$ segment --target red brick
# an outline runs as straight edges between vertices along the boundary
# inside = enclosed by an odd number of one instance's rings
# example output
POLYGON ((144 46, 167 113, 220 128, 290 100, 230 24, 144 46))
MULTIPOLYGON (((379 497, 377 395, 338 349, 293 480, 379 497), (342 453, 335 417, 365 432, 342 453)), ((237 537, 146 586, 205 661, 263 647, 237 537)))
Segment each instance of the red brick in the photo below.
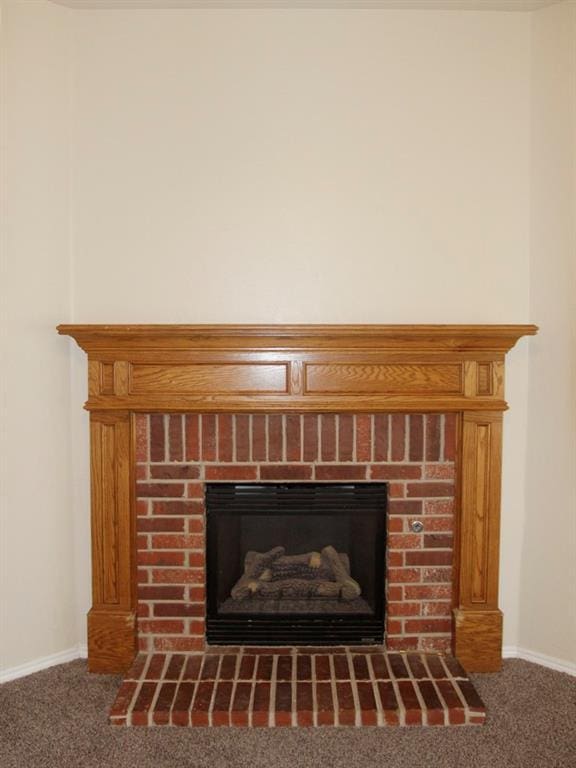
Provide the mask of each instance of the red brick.
POLYGON ((422 568, 422 580, 424 583, 429 582, 444 582, 448 584, 452 582, 452 568, 422 568))
POLYGON ((236 459, 237 462, 246 462, 250 461, 250 416, 247 414, 239 414, 235 416, 235 437, 236 459))
POLYGON ((141 687, 132 712, 131 719, 132 725, 149 725, 148 715, 156 692, 157 684, 156 682, 144 682, 141 687))
POLYGON ((424 502, 424 515, 445 516, 449 516, 453 514, 454 508, 454 498, 449 499, 426 499, 424 502))
POLYGON ((371 415, 363 414, 357 414, 355 418, 356 446, 356 460, 359 462, 368 462, 372 460, 372 419, 371 415))
POLYGON ((199 467, 185 464, 161 464, 159 465, 151 465, 150 467, 151 479, 173 479, 177 480, 184 479, 199 479, 199 467))
POLYGON ((152 515, 194 515, 203 514, 204 506, 202 501, 193 501, 179 500, 177 501, 154 501, 152 504, 152 515))
POLYGON ((134 660, 131 667, 126 674, 125 677, 126 680, 138 680, 142 678, 144 671, 149 659, 146 655, 142 654, 138 654, 134 660))
POLYGON ((337 680, 347 680, 351 678, 351 673, 348 659, 347 655, 343 654, 335 654, 333 658, 334 664, 335 676, 337 680))
POLYGON ((320 419, 321 451, 320 452, 321 460, 326 462, 335 461, 336 457, 336 416, 333 414, 321 414, 320 419))
POLYGON ((273 462, 283 461, 283 419, 282 415, 274 414, 268 416, 268 461, 273 462))
POLYGON ((438 497, 449 497, 454 495, 454 484, 447 482, 421 482, 419 483, 407 483, 407 493, 408 497, 419 497, 423 498, 438 497))
POLYGON ((299 414, 287 414, 286 417, 286 461, 291 462, 300 462, 302 445, 301 436, 301 418, 299 414))
POLYGON ((317 480, 365 480, 367 476, 367 465, 317 465, 315 468, 315 476, 317 480))
POLYGON ((239 481, 246 480, 257 480, 258 476, 258 471, 256 466, 233 464, 222 466, 209 466, 205 467, 206 481, 219 480, 239 481))
POLYGON ((277 663, 276 678, 279 681, 287 681, 292 679, 292 657, 288 655, 282 655, 278 657, 277 663))
POLYGON ((248 717, 248 711, 252 689, 252 683, 238 682, 236 686, 234 698, 231 709, 231 721, 232 725, 241 726, 247 726, 249 722, 248 717))
POLYGON ((184 552, 164 552, 142 551, 138 553, 137 560, 139 565, 144 566, 150 565, 179 566, 184 565, 184 552))
POLYGON ((478 713, 485 712, 485 705, 472 684, 469 680, 460 680, 455 683, 460 689, 470 710, 478 713))
POLYGON ((426 418, 425 443, 426 447, 425 453, 426 461, 440 461, 441 435, 441 424, 442 416, 435 414, 428 414, 426 418))
MULTIPOLYGON (((317 715, 317 721, 318 725, 334 725, 334 706, 332 694, 332 687, 330 682, 317 682, 316 687, 317 715)), ((350 683, 338 683, 337 686, 347 685, 350 687, 350 683)))
POLYGON ((355 725, 356 708, 351 685, 349 682, 337 682, 336 687, 338 703, 338 716, 340 725, 355 725))
POLYGON ((404 461, 406 457, 405 453, 406 449, 405 443, 406 441, 406 416, 403 414, 391 414, 391 461, 404 461))
POLYGON ((136 481, 144 481, 149 479, 148 474, 148 464, 144 465, 138 464, 136 467, 136 481))
POLYGON ((400 651, 417 650, 419 646, 420 639, 416 636, 409 637, 405 636, 406 637, 389 637, 386 642, 388 650, 400 651))
POLYGON ((422 502, 418 500, 391 500, 388 505, 388 513, 396 515, 400 514, 418 516, 422 514, 422 502))
POLYGON ((303 680, 312 680, 311 661, 311 656, 307 655, 301 655, 297 657, 297 679, 302 681, 303 680))
POLYGON ((457 418, 456 414, 447 414, 444 418, 445 423, 444 430, 444 461, 454 461, 456 456, 456 445, 457 423, 457 418))
POLYGON ((203 461, 216 461, 216 416, 213 414, 202 414, 201 419, 201 457, 203 461))
POLYGON ((149 582, 150 576, 149 572, 147 568, 138 568, 137 571, 137 582, 140 586, 140 584, 146 584, 149 582))
POLYGON ((222 662, 220 667, 219 678, 222 680, 233 680, 235 676, 238 659, 239 658, 237 654, 225 654, 222 659, 222 662))
POLYGON ((354 428, 353 415, 349 414, 342 414, 337 417, 338 421, 338 461, 345 462, 353 461, 354 437, 354 428))
POLYGON ((192 637, 154 637, 154 649, 169 652, 185 652, 200 651, 204 649, 204 638, 192 637))
POLYGON ((155 653, 151 658, 145 673, 145 679, 150 680, 158 680, 162 679, 164 669, 166 662, 166 654, 160 653, 155 653))
POLYGON ((301 465, 280 464, 276 465, 265 465, 261 466, 260 471, 261 480, 309 480, 312 476, 312 467, 305 464, 301 465))
POLYGON ((138 518, 137 523, 137 528, 140 533, 151 532, 169 532, 184 531, 184 519, 176 517, 175 518, 163 517, 157 517, 153 518, 138 518))
POLYGON ((189 552, 188 557, 188 565, 191 567, 205 567, 206 563, 205 562, 205 556, 204 552, 189 552))
POLYGON ((149 509, 150 503, 148 500, 144 500, 136 499, 136 513, 139 517, 143 516, 147 516, 149 513, 149 509))
POLYGON ((205 588, 202 586, 189 586, 189 598, 190 602, 205 602, 205 588))
POLYGON ((422 605, 422 615, 425 616, 445 616, 443 617, 451 616, 452 612, 452 606, 450 602, 446 601, 447 602, 424 602, 422 605))
POLYGON ((255 684, 252 711, 252 725, 256 727, 267 726, 269 722, 270 694, 271 686, 269 683, 259 682, 255 684))
POLYGON ((361 712, 361 721, 363 726, 372 726, 377 725, 377 718, 376 703, 372 683, 362 682, 357 684, 357 688, 360 708, 361 712))
POLYGON ((204 495, 204 484, 200 482, 188 482, 187 485, 187 497, 190 498, 201 499, 204 495))
POLYGON ((452 587, 445 584, 437 584, 431 585, 429 584, 425 586, 414 586, 404 587, 404 591, 406 596, 406 600, 440 600, 444 599, 449 600, 452 596, 452 587))
POLYGON ((273 666, 273 656, 263 655, 258 657, 258 662, 256 672, 256 680, 267 681, 271 679, 273 666))
POLYGON ((222 462, 231 462, 233 459, 233 418, 231 414, 218 414, 217 419, 218 447, 218 460, 222 462))
POLYGON ((465 720, 465 714, 463 705, 451 681, 447 680, 438 680, 436 684, 443 699, 448 709, 449 723, 454 725, 459 724, 464 724, 465 720))
POLYGON ((185 417, 185 427, 186 461, 199 461, 200 457, 200 448, 199 435, 200 427, 199 423, 200 417, 198 414, 187 414, 185 417))
POLYGON ((420 569, 416 568, 392 568, 388 570, 388 581, 393 584, 398 583, 414 583, 420 581, 420 569))
POLYGON ((398 725, 398 703, 394 687, 391 682, 383 681, 378 681, 377 686, 382 707, 384 720, 387 725, 398 725))
POLYGON ((244 654, 241 659, 241 661, 238 673, 238 679, 243 680, 250 680, 253 678, 255 669, 256 657, 252 655, 248 655, 244 654))
POLYGON ((422 713, 421 706, 412 682, 408 680, 398 681, 398 688, 404 704, 405 710, 405 721, 406 725, 418 725, 422 724, 422 713))
POLYGON ((137 539, 136 542, 137 546, 137 550, 144 550, 148 549, 148 536, 143 534, 139 534, 141 535, 137 535, 137 539))
POLYGON ((183 461, 184 457, 183 442, 183 420, 181 415, 170 415, 168 418, 168 439, 169 437, 168 453, 170 461, 183 461))
POLYGON ((150 610, 149 605, 144 603, 140 603, 137 607, 137 616, 140 617, 148 617, 150 614, 150 610))
POLYGON ((146 634, 182 634, 184 630, 184 624, 182 621, 172 620, 141 620, 139 624, 140 631, 146 634))
POLYGON ((398 533, 404 531, 404 520, 400 517, 394 517, 390 515, 388 517, 388 533, 398 533))
POLYGON ((426 479, 436 479, 453 480, 455 477, 455 468, 454 464, 427 464, 425 467, 425 475, 426 479))
POLYGON ((312 727, 314 724, 314 712, 312 686, 311 682, 300 682, 297 685, 296 700, 297 724, 302 727, 312 727))
POLYGON ((148 415, 144 414, 136 414, 135 418, 136 440, 136 447, 135 456, 136 462, 148 462, 148 447, 149 443, 148 434, 148 415))
POLYGON ((388 635, 402 635, 402 621, 394 619, 388 618, 386 621, 386 631, 388 635))
POLYGON ((314 657, 315 671, 315 678, 319 681, 326 681, 331 679, 331 672, 330 657, 327 655, 317 655, 314 657))
POLYGON ((388 601, 401 601, 403 598, 404 588, 401 586, 394 586, 388 585, 387 596, 388 594, 388 601))
POLYGON ((420 636, 419 647, 423 652, 439 652, 445 654, 449 653, 451 651, 452 639, 450 634, 444 634, 446 635, 420 636))
POLYGON ((448 619, 407 619, 405 623, 405 631, 408 633, 429 633, 450 632, 452 628, 452 622, 448 619))
POLYGON ((200 678, 200 670, 204 659, 203 655, 197 654, 193 655, 188 655, 186 658, 185 670, 182 679, 195 681, 200 678))
POLYGON ((164 682, 161 687, 154 707, 152 718, 153 723, 157 725, 167 725, 170 721, 170 711, 177 688, 177 684, 174 682, 164 682))
POLYGON ((452 551, 436 550, 422 550, 420 551, 412 551, 406 553, 406 566, 417 565, 448 565, 452 563, 452 551))
POLYGON ((267 455, 266 446, 266 416, 261 414, 252 415, 252 457, 253 461, 266 461, 267 455))
POLYGON ((162 568, 164 569, 156 569, 152 571, 152 581, 156 584, 197 584, 204 583, 204 569, 199 569, 179 568, 181 569, 162 568))
POLYGON ((198 682, 191 711, 191 719, 192 725, 205 726, 209 724, 209 712, 215 684, 213 680, 198 682))
POLYGON ((355 679, 358 680, 366 680, 370 679, 370 675, 368 667, 367 660, 365 655, 355 654, 352 659, 355 679))
POLYGON ((425 521, 425 531, 442 531, 449 532, 453 531, 454 526, 453 517, 427 517, 425 521))
POLYGON ((204 536, 204 522, 203 518, 190 517, 187 522, 188 534, 195 534, 204 536))
POLYGON ((388 543, 389 549, 401 550, 410 549, 418 549, 422 547, 422 536, 419 534, 391 534, 388 538, 388 543))
POLYGON ((433 534, 428 534, 424 535, 424 548, 436 548, 451 549, 453 545, 453 536, 448 534, 440 534, 437 533, 433 534))
POLYGON ((424 416, 417 414, 411 414, 409 417, 409 457, 410 461, 422 461, 423 457, 424 431, 424 416))
POLYGON ((110 711, 110 717, 125 716, 127 713, 138 685, 137 681, 131 681, 125 680, 121 685, 114 702, 110 711))
POLYGON ((137 483, 137 496, 141 498, 144 497, 148 498, 155 497, 182 497, 184 494, 184 485, 181 483, 137 483))
POLYGON ((228 710, 230 705, 233 689, 233 683, 220 681, 217 685, 212 708, 212 726, 226 726, 230 725, 230 715, 228 710))
POLYGON ((384 654, 370 654, 370 663, 372 667, 375 680, 386 680, 390 679, 390 675, 384 654))
POLYGON ((379 462, 389 461, 388 451, 389 433, 389 418, 388 414, 376 414, 374 417, 374 461, 379 462))
POLYGON ((375 465, 371 467, 371 475, 372 479, 379 480, 420 479, 421 475, 421 465, 395 464, 386 464, 382 465, 375 465))
POLYGON ((405 497, 405 484, 397 482, 395 483, 393 482, 388 484, 388 494, 390 499, 401 498, 405 497))
POLYGON ((318 417, 313 414, 305 414, 303 417, 303 429, 304 433, 303 438, 303 460, 309 462, 316 461, 318 457, 318 417))
POLYGON ((419 616, 421 609, 421 603, 398 602, 400 603, 393 602, 389 602, 387 608, 388 615, 392 617, 396 617, 419 616))
POLYGON ((204 546, 204 534, 180 535, 166 534, 152 535, 152 545, 153 549, 170 549, 185 548, 198 549, 204 546))
POLYGON ((276 726, 290 726, 292 723, 292 686, 290 682, 278 682, 276 686, 275 705, 275 722, 276 726))
POLYGON ((153 608, 154 616, 159 617, 198 617, 204 615, 204 605, 199 603, 175 602, 170 602, 166 603, 155 603, 153 608))
POLYGON ((190 715, 189 710, 195 690, 195 683, 181 682, 179 686, 173 705, 171 719, 172 725, 185 726, 190 725, 190 715))
POLYGON ((162 462, 166 460, 165 441, 164 415, 154 414, 150 416, 150 460, 154 462, 162 462))
POLYGON ((387 558, 387 564, 389 568, 391 567, 396 568, 404 566, 404 552, 394 551, 388 551, 387 558))
POLYGON ((445 725, 444 708, 437 694, 434 686, 432 682, 428 680, 420 680, 417 684, 426 707, 426 720, 428 725, 445 725))

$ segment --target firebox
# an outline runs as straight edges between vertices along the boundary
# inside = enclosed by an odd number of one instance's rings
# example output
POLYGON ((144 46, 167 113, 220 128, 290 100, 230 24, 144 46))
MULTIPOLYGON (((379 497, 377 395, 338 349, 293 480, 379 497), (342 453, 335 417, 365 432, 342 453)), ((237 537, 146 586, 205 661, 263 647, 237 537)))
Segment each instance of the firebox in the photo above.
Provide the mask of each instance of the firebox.
POLYGON ((387 484, 366 483, 207 483, 206 488, 207 539, 207 641, 212 644, 323 645, 382 643, 384 630, 387 484))

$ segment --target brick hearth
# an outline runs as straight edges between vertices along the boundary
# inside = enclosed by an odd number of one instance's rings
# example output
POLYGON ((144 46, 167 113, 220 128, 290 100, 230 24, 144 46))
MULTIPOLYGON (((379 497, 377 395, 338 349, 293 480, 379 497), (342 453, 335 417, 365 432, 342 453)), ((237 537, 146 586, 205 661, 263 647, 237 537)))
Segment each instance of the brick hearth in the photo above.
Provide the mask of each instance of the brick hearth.
POLYGON ((122 684, 110 714, 110 723, 117 725, 245 726, 259 727, 300 726, 478 725, 485 723, 485 707, 456 659, 433 654, 382 653, 381 649, 351 648, 259 648, 225 648, 202 654, 158 654, 138 656, 122 684))
POLYGON ((456 416, 438 414, 288 414, 234 414, 138 415, 136 419, 138 586, 138 625, 139 647, 142 652, 197 652, 205 649, 205 561, 204 482, 209 481, 385 481, 389 482, 386 650, 450 651, 452 631, 452 579, 456 416), (418 518, 426 524, 422 533, 412 533, 409 523, 418 518))

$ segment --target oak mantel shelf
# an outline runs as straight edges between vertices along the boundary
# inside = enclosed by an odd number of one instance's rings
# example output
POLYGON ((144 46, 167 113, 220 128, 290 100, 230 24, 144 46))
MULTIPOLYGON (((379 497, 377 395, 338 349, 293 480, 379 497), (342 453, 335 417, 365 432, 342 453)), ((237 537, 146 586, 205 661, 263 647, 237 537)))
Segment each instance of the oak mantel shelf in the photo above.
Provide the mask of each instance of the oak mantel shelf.
POLYGON ((501 664, 502 615, 498 607, 500 489, 502 445, 502 415, 507 406, 504 396, 504 357, 521 337, 537 333, 535 325, 59 325, 59 334, 72 336, 88 355, 89 397, 85 407, 91 411, 91 453, 93 606, 88 619, 89 668, 93 671, 120 672, 128 668, 137 649, 135 509, 135 413, 140 412, 229 412, 233 413, 344 412, 457 413, 457 428, 456 495, 453 652, 469 671, 496 671, 501 664))
POLYGON ((90 367, 89 410, 240 411, 284 410, 289 411, 409 411, 502 410, 507 407, 503 399, 503 363, 505 354, 522 336, 536 334, 537 328, 532 325, 59 325, 59 334, 72 336, 89 355, 90 367))

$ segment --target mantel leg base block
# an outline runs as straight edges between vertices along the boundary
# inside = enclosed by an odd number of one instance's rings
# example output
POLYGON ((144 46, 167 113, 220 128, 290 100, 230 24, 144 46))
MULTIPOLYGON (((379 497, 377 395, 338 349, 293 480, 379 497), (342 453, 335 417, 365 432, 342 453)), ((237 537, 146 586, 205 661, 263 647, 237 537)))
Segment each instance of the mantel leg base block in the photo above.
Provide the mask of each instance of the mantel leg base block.
POLYGON ((115 674, 122 673, 128 670, 137 652, 136 617, 135 612, 125 611, 112 612, 93 609, 88 613, 88 668, 90 672, 109 674, 115 674))
POLYGON ((454 654, 468 672, 495 672, 500 671, 502 664, 502 632, 503 618, 501 610, 470 610, 457 607, 454 611, 454 654))

